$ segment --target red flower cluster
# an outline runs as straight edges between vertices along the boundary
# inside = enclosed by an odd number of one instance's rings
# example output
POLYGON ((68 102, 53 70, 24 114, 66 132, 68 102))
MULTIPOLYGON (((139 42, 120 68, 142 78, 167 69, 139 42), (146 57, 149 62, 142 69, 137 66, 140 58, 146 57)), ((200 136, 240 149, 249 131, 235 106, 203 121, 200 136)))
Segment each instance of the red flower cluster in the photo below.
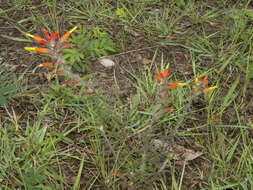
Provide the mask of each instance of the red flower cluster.
POLYGON ((208 84, 208 79, 207 81, 208 76, 205 76, 203 79, 199 77, 196 78, 195 81, 193 88, 196 88, 198 86, 204 86, 208 84))
POLYGON ((167 78, 169 75, 170 77, 170 73, 168 72, 168 68, 166 67, 163 72, 157 73, 155 71, 155 75, 158 76, 156 78, 158 83, 159 83, 163 80, 167 78))
MULTIPOLYGON (((168 71, 168 65, 163 71, 163 72, 156 73, 155 71, 155 73, 157 82, 159 83, 164 80, 169 76, 170 76, 170 73, 168 71)), ((186 83, 180 83, 176 82, 174 83, 168 84, 167 86, 168 88, 172 88, 178 86, 186 85, 186 83)))
MULTIPOLYGON (((218 87, 216 86, 211 87, 207 88, 204 88, 204 85, 205 87, 208 83, 208 79, 207 81, 208 76, 206 76, 203 78, 197 77, 195 80, 193 87, 193 89, 197 89, 202 88, 204 93, 209 92, 209 91, 214 89, 218 87)), ((168 67, 166 67, 163 71, 163 72, 156 73, 155 71, 155 73, 157 82, 159 83, 165 79, 169 76, 170 76, 170 73, 168 71, 168 67)), ((183 83, 175 82, 173 83, 167 84, 167 87, 170 88, 176 87, 179 86, 187 85, 187 83, 183 83)))
MULTIPOLYGON (((203 92, 206 93, 209 91, 214 89, 218 87, 217 86, 209 87, 210 88, 205 88, 205 87, 208 83, 207 77, 206 75, 203 79, 199 77, 196 78, 194 83, 193 85, 193 89, 196 90, 197 90, 197 95, 198 95, 203 92)), ((175 83, 165 84, 163 86, 161 91, 160 89, 161 97, 163 100, 168 98, 168 93, 166 92, 167 90, 168 89, 179 86, 187 85, 187 83, 185 83, 173 82, 175 83)), ((160 83, 160 82, 165 80, 170 74, 168 71, 168 67, 166 67, 163 71, 163 72, 155 73, 157 82, 160 83)), ((157 112, 156 114, 159 115, 164 113, 168 111, 172 111, 173 109, 173 107, 168 107, 164 109, 157 112)))
MULTIPOLYGON (((60 71, 56 68, 58 68, 58 65, 62 64, 63 60, 61 52, 62 49, 65 48, 70 47, 70 44, 64 44, 64 43, 73 31, 78 27, 74 27, 69 31, 64 34, 58 41, 56 41, 59 36, 59 33, 57 32, 52 32, 51 35, 45 30, 42 31, 44 34, 47 40, 38 36, 33 35, 26 33, 26 36, 33 38, 34 40, 42 46, 45 46, 43 47, 25 47, 25 50, 35 52, 53 57, 56 61, 50 62, 45 62, 40 64, 39 66, 45 67, 49 67, 53 70, 56 75, 61 74, 62 71, 60 71)), ((67 85, 71 83, 64 83, 63 81, 63 85, 67 85)), ((73 83, 73 81, 70 82, 73 83)))
MULTIPOLYGON (((25 47, 25 50, 36 52, 41 54, 48 55, 54 58, 54 62, 45 62, 40 64, 39 66, 48 67, 50 67, 54 72, 57 75, 62 73, 62 71, 58 70, 58 65, 62 64, 63 60, 61 50, 64 48, 70 47, 70 44, 64 44, 64 43, 68 38, 73 31, 78 27, 73 27, 70 31, 66 32, 59 40, 56 39, 60 36, 58 32, 52 32, 51 35, 45 30, 42 31, 44 34, 47 40, 38 36, 33 35, 26 33, 26 36, 33 38, 34 40, 42 46, 45 46, 43 47, 25 47)), ((77 81, 73 80, 70 82, 62 82, 62 85, 68 85, 77 81)))
POLYGON ((200 89, 204 89, 201 91, 205 93, 209 92, 209 91, 214 89, 218 87, 216 86, 205 88, 205 87, 208 83, 208 79, 207 81, 208 76, 205 76, 203 79, 199 77, 196 78, 193 86, 193 89, 197 90, 200 89))
MULTIPOLYGON (((47 39, 47 40, 38 36, 33 35, 26 33, 26 37, 27 36, 32 38, 41 45, 47 47, 25 47, 25 50, 32 51, 42 54, 45 54, 51 56, 55 56, 59 59, 59 55, 58 55, 61 49, 65 48, 70 47, 70 44, 64 44, 64 43, 72 32, 78 27, 74 27, 74 28, 67 32, 56 42, 56 38, 57 39, 59 35, 58 32, 52 32, 51 35, 45 30, 42 31, 47 39)), ((48 62, 40 64, 40 66, 42 66, 49 67, 54 65, 54 63, 48 62)), ((61 64, 59 63, 61 62, 57 61, 58 64, 61 64)))

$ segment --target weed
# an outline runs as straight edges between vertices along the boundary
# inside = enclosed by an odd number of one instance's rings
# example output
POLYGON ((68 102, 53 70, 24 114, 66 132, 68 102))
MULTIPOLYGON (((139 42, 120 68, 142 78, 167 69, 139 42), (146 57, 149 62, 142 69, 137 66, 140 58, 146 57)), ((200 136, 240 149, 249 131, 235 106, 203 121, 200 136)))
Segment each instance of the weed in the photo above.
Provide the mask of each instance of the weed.
POLYGON ((5 62, 2 60, 0 60, 0 81, 1 85, 0 90, 0 106, 7 106, 7 99, 11 99, 11 98, 15 97, 15 93, 19 93, 18 92, 21 87, 20 86, 20 80, 22 80, 22 76, 19 78, 15 78, 17 77, 13 74, 6 74, 4 69, 6 66, 6 62, 5 62), (15 79, 12 81, 8 80, 11 78, 15 79))
POLYGON ((66 61, 66 65, 67 63, 72 68, 80 72, 82 72, 86 71, 91 63, 91 61, 98 57, 105 56, 109 55, 108 54, 116 51, 114 42, 112 41, 107 33, 97 26, 92 29, 88 32, 86 28, 83 26, 79 26, 77 30, 76 31, 76 35, 72 35, 69 41, 74 45, 75 49, 68 49, 64 50, 64 54, 63 57, 66 61))

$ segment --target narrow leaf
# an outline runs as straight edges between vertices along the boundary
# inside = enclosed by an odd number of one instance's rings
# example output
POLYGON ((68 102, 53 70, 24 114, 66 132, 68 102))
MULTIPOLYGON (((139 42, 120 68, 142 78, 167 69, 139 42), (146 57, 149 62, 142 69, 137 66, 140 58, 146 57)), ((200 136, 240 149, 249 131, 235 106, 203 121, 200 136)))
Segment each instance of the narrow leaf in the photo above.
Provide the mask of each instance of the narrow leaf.
POLYGON ((5 35, 0 35, 4 38, 9 39, 14 41, 23 42, 32 42, 32 41, 27 39, 16 37, 5 35))
POLYGON ((224 101, 220 108, 220 113, 221 115, 230 103, 232 99, 233 100, 238 94, 238 92, 234 93, 237 86, 240 80, 240 76, 239 75, 233 83, 230 89, 224 99, 224 101))
POLYGON ((73 190, 78 190, 78 186, 80 181, 80 178, 82 173, 84 162, 84 156, 83 154, 79 169, 78 174, 75 181, 73 188, 73 190))

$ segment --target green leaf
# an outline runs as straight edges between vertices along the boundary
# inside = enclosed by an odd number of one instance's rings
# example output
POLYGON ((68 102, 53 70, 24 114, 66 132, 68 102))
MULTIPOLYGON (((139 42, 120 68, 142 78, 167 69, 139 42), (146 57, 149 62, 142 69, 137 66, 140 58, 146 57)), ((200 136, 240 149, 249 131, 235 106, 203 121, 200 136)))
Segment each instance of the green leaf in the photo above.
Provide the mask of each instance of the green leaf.
POLYGON ((239 137, 235 143, 234 143, 233 147, 229 150, 229 154, 227 155, 226 162, 230 162, 230 160, 231 160, 233 155, 235 152, 237 146, 239 142, 240 138, 239 137))
POLYGON ((125 18, 126 16, 126 14, 123 8, 118 8, 116 11, 116 15, 120 18, 125 18))
POLYGON ((2 37, 8 39, 20 42, 32 42, 32 40, 30 40, 22 38, 15 37, 6 35, 1 35, 2 37))
POLYGON ((11 85, 4 87, 0 88, 0 94, 4 95, 5 94, 9 93, 14 90, 16 89, 15 85, 11 85))
POLYGON ((253 20, 253 9, 249 9, 245 10, 246 15, 252 20, 253 20))
POLYGON ((77 177, 76 178, 73 188, 73 190, 77 190, 80 188, 78 188, 81 176, 84 164, 84 159, 85 161, 84 156, 84 154, 83 154, 80 165, 77 177))
POLYGON ((6 98, 0 94, 0 106, 3 106, 7 104, 6 98))
POLYGON ((176 3, 178 7, 186 6, 185 5, 185 4, 184 0, 177 0, 176 3))
POLYGON ((116 51, 113 47, 109 46, 106 46, 105 49, 109 51, 114 52, 116 51))

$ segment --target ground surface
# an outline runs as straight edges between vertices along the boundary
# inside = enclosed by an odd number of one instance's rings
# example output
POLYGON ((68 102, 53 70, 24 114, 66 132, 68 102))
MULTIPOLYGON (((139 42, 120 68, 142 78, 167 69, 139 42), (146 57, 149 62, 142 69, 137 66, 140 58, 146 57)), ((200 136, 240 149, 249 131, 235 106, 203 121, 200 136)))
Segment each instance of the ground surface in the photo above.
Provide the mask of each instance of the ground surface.
POLYGON ((88 0, 54 1, 0 0, 0 104, 0 188, 5 189, 187 189, 253 189, 253 120, 253 79, 252 40, 253 6, 251 1, 188 1, 180 0, 168 1, 122 0, 118 1, 88 0), (79 26, 70 38, 72 52, 64 52, 70 61, 67 63, 70 69, 90 85, 89 89, 77 83, 62 87, 61 82, 72 80, 70 76, 54 76, 48 68, 37 67, 41 63, 47 61, 48 57, 30 53, 24 50, 24 46, 34 46, 34 42, 23 34, 28 33, 44 36, 40 30, 57 31, 62 35, 74 26, 79 26), (159 99, 160 92, 155 73, 163 70, 168 63, 171 75, 166 83, 185 82, 189 85, 167 89, 169 97, 164 101, 159 99), (195 78, 208 76, 208 86, 219 86, 212 91, 195 96, 192 88, 195 78), (98 62, 102 58, 108 58, 116 64, 112 67, 105 67, 98 62), (173 107, 172 111, 156 114, 155 110, 162 110, 167 107, 173 107))

